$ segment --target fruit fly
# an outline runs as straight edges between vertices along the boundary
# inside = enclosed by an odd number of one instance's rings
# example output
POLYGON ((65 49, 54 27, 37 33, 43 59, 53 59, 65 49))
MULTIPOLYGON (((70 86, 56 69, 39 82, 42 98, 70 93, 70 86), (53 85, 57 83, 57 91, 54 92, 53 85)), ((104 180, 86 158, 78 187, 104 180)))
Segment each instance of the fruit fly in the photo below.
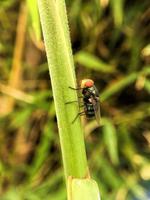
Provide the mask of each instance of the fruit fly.
POLYGON ((74 123, 78 116, 82 115, 86 115, 87 118, 95 118, 98 124, 100 125, 100 107, 99 94, 97 89, 94 84, 94 81, 90 79, 83 79, 81 82, 80 88, 76 88, 68 87, 75 90, 80 90, 82 91, 82 95, 84 111, 81 112, 77 114, 77 115, 73 121, 73 123, 74 123))

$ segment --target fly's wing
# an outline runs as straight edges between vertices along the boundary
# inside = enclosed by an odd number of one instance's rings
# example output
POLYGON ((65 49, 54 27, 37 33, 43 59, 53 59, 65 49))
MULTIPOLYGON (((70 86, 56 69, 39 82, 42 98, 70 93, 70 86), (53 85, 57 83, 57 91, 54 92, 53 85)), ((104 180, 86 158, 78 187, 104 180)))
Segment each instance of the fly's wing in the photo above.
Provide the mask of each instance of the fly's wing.
POLYGON ((95 114, 96 122, 97 120, 98 125, 100 125, 100 104, 99 97, 94 97, 96 98, 92 97, 91 98, 91 102, 93 105, 94 110, 95 114))

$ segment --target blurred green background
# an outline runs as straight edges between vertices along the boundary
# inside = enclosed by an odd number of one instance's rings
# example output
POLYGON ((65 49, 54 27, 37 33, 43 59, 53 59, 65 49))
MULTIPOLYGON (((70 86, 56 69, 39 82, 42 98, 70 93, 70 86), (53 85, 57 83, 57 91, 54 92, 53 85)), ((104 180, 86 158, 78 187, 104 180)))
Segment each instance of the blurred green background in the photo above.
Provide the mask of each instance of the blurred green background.
MULTIPOLYGON (((72 45, 78 84, 82 78, 89 78, 93 79, 100 93, 101 109, 101 127, 97 127, 96 121, 88 121, 82 119, 85 135, 85 139, 88 161, 92 177, 97 181, 100 189, 102 200, 146 200, 150 199, 150 5, 149 0, 74 0, 76 1, 66 0, 72 45)), ((47 63, 41 31, 36 0, 18 1, 20 0, 1 0, 0 3, 0 199, 3 200, 66 200, 66 191, 62 163, 56 117, 47 63)))

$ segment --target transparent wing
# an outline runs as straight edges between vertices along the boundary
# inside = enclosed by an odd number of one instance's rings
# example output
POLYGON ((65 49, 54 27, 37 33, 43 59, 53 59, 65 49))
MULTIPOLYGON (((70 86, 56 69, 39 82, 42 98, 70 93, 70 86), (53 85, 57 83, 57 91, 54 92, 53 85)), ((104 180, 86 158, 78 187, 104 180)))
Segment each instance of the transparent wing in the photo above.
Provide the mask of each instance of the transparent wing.
POLYGON ((95 98, 91 97, 91 99, 94 109, 96 121, 97 121, 98 125, 100 125, 100 102, 98 97, 95 98))

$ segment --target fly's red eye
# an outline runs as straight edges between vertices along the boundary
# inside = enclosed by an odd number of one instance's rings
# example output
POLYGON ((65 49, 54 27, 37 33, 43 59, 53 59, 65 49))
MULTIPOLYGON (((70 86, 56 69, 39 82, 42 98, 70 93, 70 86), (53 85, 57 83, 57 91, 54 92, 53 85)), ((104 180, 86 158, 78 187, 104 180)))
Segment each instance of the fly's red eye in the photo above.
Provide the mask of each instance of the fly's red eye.
POLYGON ((94 85, 94 81, 90 79, 83 79, 81 82, 81 88, 85 88, 92 87, 94 85))
POLYGON ((93 81, 87 81, 85 84, 86 87, 92 87, 93 85, 93 81))

